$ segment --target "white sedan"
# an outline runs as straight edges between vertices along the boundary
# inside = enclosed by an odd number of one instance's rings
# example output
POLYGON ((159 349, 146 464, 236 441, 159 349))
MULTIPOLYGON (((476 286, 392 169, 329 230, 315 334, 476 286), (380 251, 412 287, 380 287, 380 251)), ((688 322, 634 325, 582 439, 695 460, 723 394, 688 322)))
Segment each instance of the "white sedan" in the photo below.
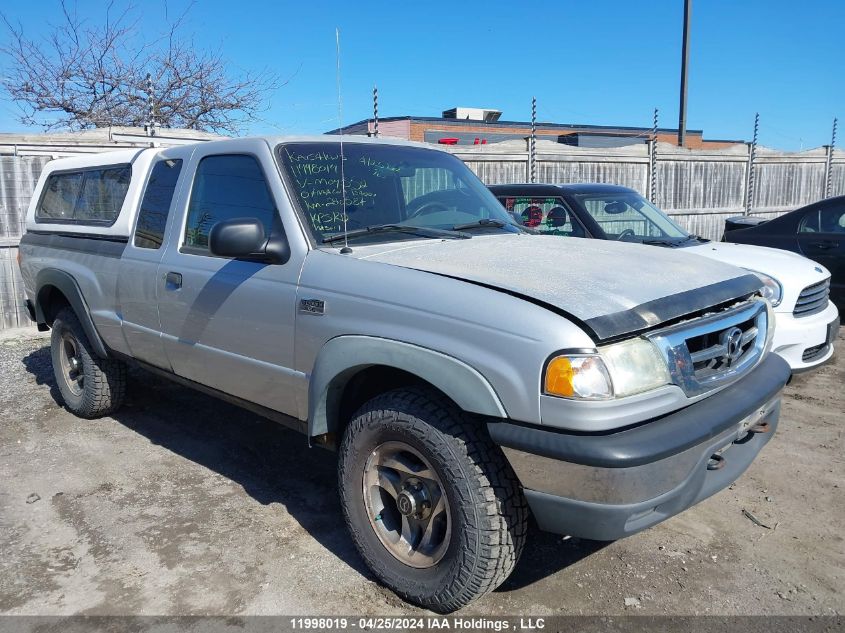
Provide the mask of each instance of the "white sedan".
POLYGON ((676 249, 741 267, 757 274, 764 283, 764 293, 772 304, 776 317, 773 350, 786 360, 794 372, 811 369, 827 361, 833 354, 833 343, 839 330, 839 312, 829 299, 831 273, 818 263, 792 252, 765 247, 710 241, 690 234, 634 190, 620 186, 603 184, 508 184, 489 187, 518 223, 545 234, 625 241, 676 249))

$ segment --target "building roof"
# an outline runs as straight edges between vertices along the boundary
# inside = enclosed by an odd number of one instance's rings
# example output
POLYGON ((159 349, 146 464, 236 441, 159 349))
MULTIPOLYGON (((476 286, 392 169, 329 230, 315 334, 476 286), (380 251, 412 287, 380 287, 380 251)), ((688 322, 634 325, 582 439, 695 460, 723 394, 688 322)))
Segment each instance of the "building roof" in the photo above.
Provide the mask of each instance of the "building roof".
MULTIPOLYGON (((429 124, 433 127, 453 127, 458 128, 470 126, 474 128, 487 127, 492 131, 497 130, 505 131, 509 128, 531 128, 531 121, 519 121, 499 120, 487 122, 481 120, 406 115, 391 117, 379 117, 379 123, 407 122, 411 124, 429 124)), ((554 132, 562 134, 572 134, 577 133, 602 135, 637 136, 645 138, 653 132, 653 128, 649 127, 543 122, 537 122, 535 127, 540 132, 554 132)), ((365 119, 343 126, 344 133, 352 134, 368 130, 373 119, 365 119)), ((702 142, 733 144, 746 142, 741 140, 703 138, 703 129, 686 129, 688 135, 702 137, 702 142)), ((664 135, 668 134, 677 135, 679 129, 675 128, 658 127, 656 133, 664 135)), ((326 132, 326 134, 339 134, 341 128, 336 128, 326 132)))
MULTIPOLYGON (((486 125, 492 127, 526 127, 531 125, 531 121, 513 121, 499 120, 488 123, 480 120, 405 115, 396 117, 379 117, 379 122, 405 121, 460 126, 469 124, 474 125, 486 125)), ((582 130, 636 132, 651 132, 653 128, 647 127, 602 125, 544 122, 536 122, 537 129, 573 130, 582 130)), ((344 129, 360 126, 364 126, 373 119, 365 119, 344 126, 344 129)), ((677 132, 677 128, 657 128, 659 133, 668 133, 677 132)), ((703 130, 688 129, 686 133, 703 134, 703 130)), ((339 134, 339 128, 326 132, 328 134, 339 134)))

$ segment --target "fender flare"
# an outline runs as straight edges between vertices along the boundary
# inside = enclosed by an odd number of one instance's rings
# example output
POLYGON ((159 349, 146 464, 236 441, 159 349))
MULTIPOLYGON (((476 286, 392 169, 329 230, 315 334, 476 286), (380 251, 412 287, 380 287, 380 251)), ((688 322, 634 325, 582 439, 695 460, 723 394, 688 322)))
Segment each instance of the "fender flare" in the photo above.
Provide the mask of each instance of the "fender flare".
POLYGON ((412 374, 429 383, 443 392, 465 411, 495 418, 508 418, 507 413, 493 387, 478 371, 458 359, 430 349, 390 339, 358 335, 344 335, 329 340, 320 351, 309 380, 308 401, 308 436, 313 437, 333 430, 332 420, 337 416, 344 387, 352 377, 360 371, 373 366, 392 367, 412 374))
POLYGON ((36 321, 39 325, 45 325, 47 321, 43 304, 47 299, 49 287, 54 287, 63 294, 76 314, 95 353, 102 358, 108 358, 109 354, 90 316, 90 312, 77 282, 69 273, 55 268, 45 268, 38 272, 36 279, 36 289, 34 306, 36 321))

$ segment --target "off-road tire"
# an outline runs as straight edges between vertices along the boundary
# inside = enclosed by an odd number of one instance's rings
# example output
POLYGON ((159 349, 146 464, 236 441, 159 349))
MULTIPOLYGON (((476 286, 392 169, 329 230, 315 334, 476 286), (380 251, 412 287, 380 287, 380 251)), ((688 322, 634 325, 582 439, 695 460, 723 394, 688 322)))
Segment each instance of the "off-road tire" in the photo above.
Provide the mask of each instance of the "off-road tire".
POLYGON ((388 392, 369 401, 355 414, 345 430, 339 453, 339 486, 344 516, 358 551, 379 580, 405 600, 441 613, 454 611, 498 587, 512 572, 522 551, 527 533, 528 509, 518 481, 500 448, 489 439, 483 421, 472 418, 435 390, 410 388, 388 392), (445 555, 432 567, 420 569, 404 564, 381 543, 367 514, 363 490, 364 471, 368 458, 379 445, 398 441, 409 445, 425 457, 440 478, 450 509, 451 536, 445 555))
POLYGON ((77 316, 71 308, 64 308, 59 311, 52 324, 51 341, 51 356, 55 379, 66 408, 79 417, 90 419, 106 416, 119 408, 125 398, 127 377, 125 364, 119 360, 101 358, 94 352, 77 316), (72 382, 62 370, 62 356, 67 337, 75 344, 76 356, 82 377, 82 388, 75 392, 72 382))

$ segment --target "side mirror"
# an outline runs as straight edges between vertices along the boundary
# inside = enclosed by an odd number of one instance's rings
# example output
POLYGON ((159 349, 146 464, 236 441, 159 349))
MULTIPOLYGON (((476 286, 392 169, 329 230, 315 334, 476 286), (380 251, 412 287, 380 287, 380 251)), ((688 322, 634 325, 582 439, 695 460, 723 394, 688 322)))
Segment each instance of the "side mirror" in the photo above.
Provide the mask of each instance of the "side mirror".
POLYGON ((209 249, 212 254, 225 257, 241 258, 259 255, 266 243, 266 239, 263 224, 255 218, 237 218, 216 223, 211 229, 209 236, 209 249))
POLYGON ((237 218, 219 222, 212 227, 209 234, 209 250, 213 255, 232 258, 253 260, 276 264, 286 262, 290 255, 289 245, 283 235, 272 235, 268 238, 265 234, 264 226, 260 221, 254 218, 237 218))

